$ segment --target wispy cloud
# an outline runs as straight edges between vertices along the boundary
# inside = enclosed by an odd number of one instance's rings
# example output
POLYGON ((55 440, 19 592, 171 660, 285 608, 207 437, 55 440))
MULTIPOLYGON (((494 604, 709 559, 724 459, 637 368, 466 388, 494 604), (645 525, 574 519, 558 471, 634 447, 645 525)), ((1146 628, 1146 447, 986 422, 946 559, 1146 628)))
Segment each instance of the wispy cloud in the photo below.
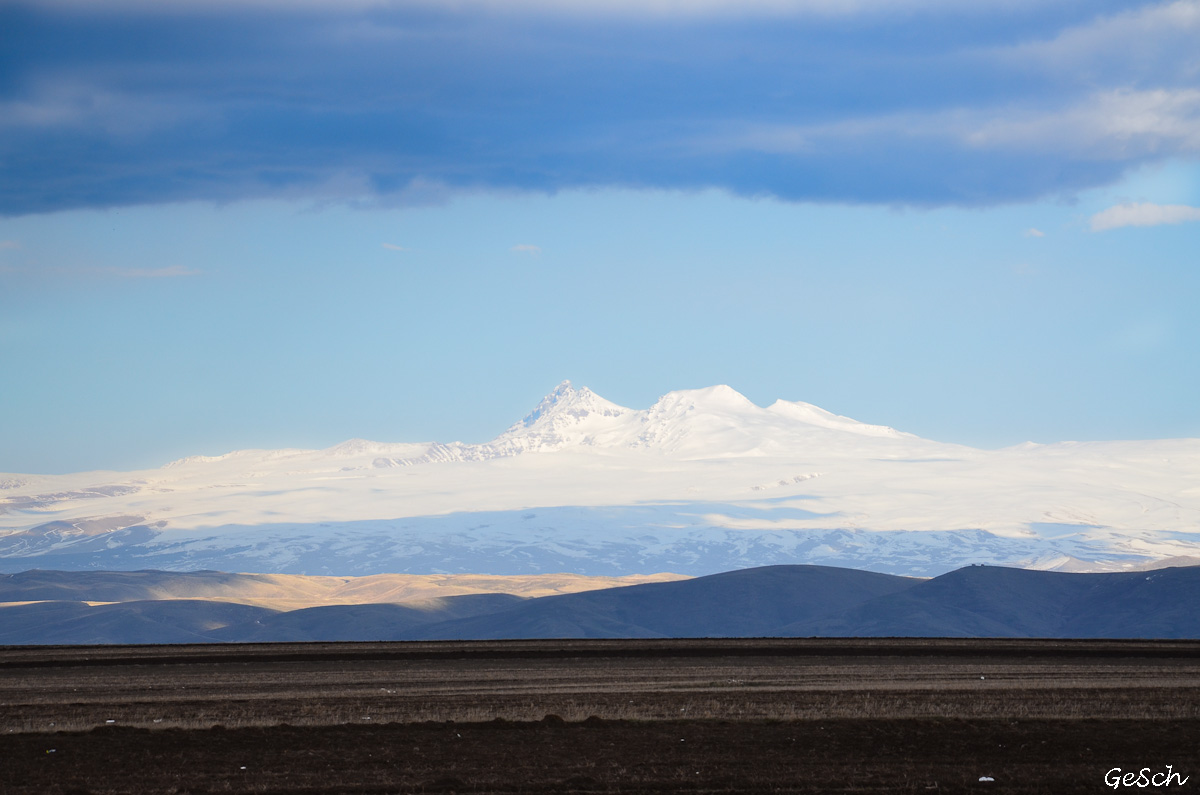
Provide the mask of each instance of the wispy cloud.
POLYGON ((17 267, 0 265, 0 274, 11 274, 24 279, 37 280, 67 280, 73 282, 96 280, 113 280, 166 279, 199 276, 204 272, 179 265, 175 265, 158 268, 111 267, 99 266, 31 266, 17 267))
POLYGON ((37 79, 27 88, 28 95, 20 99, 0 101, 0 129, 15 132, 44 130, 101 130, 114 139, 143 140, 148 133, 169 130, 186 124, 194 127, 219 120, 218 112, 201 101, 186 97, 157 97, 141 95, 131 90, 115 90, 101 83, 80 76, 71 78, 37 79))
POLYGON ((402 252, 406 251, 410 251, 410 249, 396 244, 388 243, 382 243, 381 247, 388 250, 402 252))
POLYGON ((200 275, 201 271, 191 269, 178 265, 152 269, 130 268, 114 268, 102 269, 102 273, 120 278, 137 279, 150 279, 184 277, 200 275))
POLYGON ((14 250, 20 248, 20 244, 16 241, 12 240, 0 240, 0 250, 14 250))
MULTIPOLYGON (((786 16, 804 15, 841 17, 864 15, 897 15, 923 11, 1006 8, 1034 5, 1045 0, 976 0, 968 5, 956 0, 568 0, 456 0, 452 4, 441 0, 285 0, 178 0, 167 4, 144 0, 109 0, 99 8, 108 11, 134 10, 167 14, 194 9, 230 8, 234 9, 370 11, 381 12, 450 7, 467 13, 484 11, 490 14, 578 16, 661 17, 676 18, 786 16)), ((94 8, 94 0, 31 0, 30 5, 54 9, 94 8)))
POLYGON ((1045 233, 1040 230, 1036 228, 1031 227, 1024 232, 1024 236, 1029 237, 1037 238, 1041 238, 1045 237, 1045 233))
POLYGON ((1149 351, 1160 347, 1170 339, 1172 330, 1164 318, 1146 318, 1139 321, 1128 322, 1118 329, 1112 340, 1114 349, 1129 353, 1137 353, 1149 351))
POLYGON ((1035 70, 1043 74, 1050 71, 1061 77, 1094 84, 1098 79, 1115 78, 1128 85, 1134 84, 1139 77, 1157 77, 1165 71, 1196 69, 1196 37, 1200 30, 1200 0, 1176 0, 1172 2, 1144 4, 1111 16, 1101 16, 1089 22, 1067 28, 1052 38, 1026 41, 997 51, 995 55, 1019 69, 1035 70))
POLYGON ((1200 221, 1200 208, 1183 205, 1161 205, 1145 202, 1147 203, 1125 203, 1111 207, 1092 216, 1090 220, 1091 230, 1099 232, 1129 226, 1154 226, 1195 221, 1200 221))
POLYGON ((522 253, 534 255, 539 255, 543 252, 539 246, 531 244, 518 244, 511 247, 510 251, 517 253, 522 253))
POLYGON ((708 150, 741 149, 772 154, 800 154, 828 150, 833 140, 869 141, 886 137, 915 141, 942 141, 963 148, 997 153, 1058 154, 1116 160, 1124 156, 1144 156, 1159 151, 1200 152, 1200 89, 1138 91, 1118 89, 1085 95, 1072 105, 1052 108, 1012 105, 995 108, 958 109, 895 113, 813 125, 751 125, 730 136, 699 140, 699 146, 708 150))
POLYGON ((1096 93, 1067 108, 1047 112, 1036 109, 996 111, 993 118, 975 124, 967 133, 965 140, 969 145, 993 149, 1013 149, 1117 159, 1152 154, 1159 151, 1192 152, 1200 151, 1200 89, 1160 89, 1140 91, 1123 89, 1096 93))

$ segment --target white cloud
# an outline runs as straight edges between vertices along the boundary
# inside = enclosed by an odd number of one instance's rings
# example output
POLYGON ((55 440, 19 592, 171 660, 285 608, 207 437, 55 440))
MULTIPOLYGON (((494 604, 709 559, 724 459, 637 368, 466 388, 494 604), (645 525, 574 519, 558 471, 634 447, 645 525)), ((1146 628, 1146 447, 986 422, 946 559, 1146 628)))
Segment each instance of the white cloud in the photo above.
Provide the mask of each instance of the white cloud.
POLYGON ((389 243, 382 243, 381 247, 388 250, 402 252, 411 250, 410 249, 395 244, 389 243))
POLYGON ((1045 233, 1040 230, 1036 228, 1030 228, 1024 232, 1024 236, 1028 237, 1041 238, 1045 236, 1045 233))
POLYGON ((1098 72, 1119 76, 1127 85, 1134 74, 1153 74, 1164 71, 1180 74, 1195 74, 1200 65, 1200 48, 1196 48, 1196 37, 1200 30, 1200 0, 1178 0, 1171 2, 1148 6, 1101 18, 1064 31, 1053 39, 1025 43, 995 51, 995 55, 1016 68, 1032 69, 1044 74, 1047 70, 1063 75, 1095 80, 1098 72))
POLYGON ((511 247, 510 251, 517 253, 525 253, 533 255, 539 255, 543 252, 539 246, 530 244, 518 244, 511 247))
POLYGON ((1066 155, 1080 158, 1117 160, 1158 155, 1200 152, 1200 89, 1138 91, 1123 89, 1092 93, 1070 107, 1018 107, 963 108, 922 113, 898 113, 815 125, 757 124, 723 128, 710 135, 693 138, 692 146, 699 151, 746 150, 780 154, 819 150, 825 142, 884 137, 953 142, 969 148, 984 151, 1066 155))
POLYGON ((14 250, 20 248, 19 242, 12 240, 0 240, 0 250, 14 250))
POLYGON ((1092 216, 1090 222, 1092 231, 1102 231, 1129 226, 1154 226, 1168 224, 1174 224, 1191 221, 1200 221, 1200 208, 1183 205, 1161 205, 1150 203, 1123 203, 1109 208, 1092 216))
POLYGON ((1097 93, 1071 107, 1053 111, 996 109, 990 112, 995 118, 974 121, 966 119, 963 131, 966 143, 977 148, 1062 152, 1075 156, 1120 159, 1170 152, 1200 152, 1200 89, 1136 91, 1120 89, 1097 93))

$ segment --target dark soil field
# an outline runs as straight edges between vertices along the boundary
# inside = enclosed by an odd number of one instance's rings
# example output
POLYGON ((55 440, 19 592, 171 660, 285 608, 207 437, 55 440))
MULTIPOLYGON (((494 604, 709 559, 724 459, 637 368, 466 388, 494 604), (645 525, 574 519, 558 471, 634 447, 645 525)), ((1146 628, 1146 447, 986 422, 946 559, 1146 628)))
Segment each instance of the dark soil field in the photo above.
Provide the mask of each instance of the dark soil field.
POLYGON ((1148 787, 1116 787, 1120 791, 1188 792, 1200 790, 1200 643, 1192 641, 830 640, 566 641, 0 648, 0 791, 5 793, 398 792, 927 792, 1091 793, 1112 791, 1110 770, 1146 771, 1148 787))

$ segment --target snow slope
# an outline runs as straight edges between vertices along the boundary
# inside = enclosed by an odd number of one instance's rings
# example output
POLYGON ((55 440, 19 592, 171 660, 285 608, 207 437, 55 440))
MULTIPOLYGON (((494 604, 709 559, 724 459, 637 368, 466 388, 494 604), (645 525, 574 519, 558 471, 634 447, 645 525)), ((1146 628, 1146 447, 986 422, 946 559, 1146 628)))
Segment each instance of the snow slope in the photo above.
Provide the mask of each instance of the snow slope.
POLYGON ((904 574, 935 575, 975 561, 1083 571, 1128 568, 1171 556, 1200 556, 1200 439, 1027 445, 992 451, 940 443, 836 415, 806 403, 779 401, 763 409, 727 386, 671 392, 644 411, 622 407, 564 381, 527 416, 486 444, 386 444, 354 439, 324 450, 248 450, 176 461, 159 469, 129 473, 94 472, 60 476, 0 475, 0 571, 34 568, 215 569, 299 574, 450 573, 522 574, 558 571, 604 576, 661 570, 697 574, 775 563, 820 563, 904 574))

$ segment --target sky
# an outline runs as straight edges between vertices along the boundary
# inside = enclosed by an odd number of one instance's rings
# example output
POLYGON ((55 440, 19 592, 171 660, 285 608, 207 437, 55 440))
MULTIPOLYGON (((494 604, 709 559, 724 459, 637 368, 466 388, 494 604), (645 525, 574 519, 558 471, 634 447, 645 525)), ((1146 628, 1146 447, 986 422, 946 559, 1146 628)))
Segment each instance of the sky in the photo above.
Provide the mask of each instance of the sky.
POLYGON ((248 448, 325 447, 353 437, 387 441, 486 441, 520 418, 563 378, 631 408, 646 408, 664 392, 727 383, 762 406, 782 397, 942 441, 992 448, 1028 441, 1200 437, 1200 36, 1200 1, 1016 0, 647 0, 348 0, 183 0, 165 5, 144 0, 0 0, 0 472, 41 473, 156 467, 179 457, 248 448))

